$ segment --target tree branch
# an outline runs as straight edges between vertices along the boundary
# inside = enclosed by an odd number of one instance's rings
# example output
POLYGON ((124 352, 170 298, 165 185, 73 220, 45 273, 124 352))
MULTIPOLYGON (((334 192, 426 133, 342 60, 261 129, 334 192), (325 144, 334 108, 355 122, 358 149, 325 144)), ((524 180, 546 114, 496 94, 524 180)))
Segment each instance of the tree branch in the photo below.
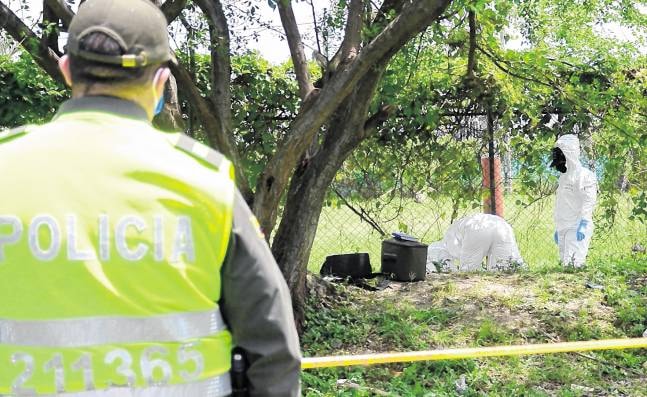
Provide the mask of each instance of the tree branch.
POLYGON ((45 0, 45 2, 54 13, 60 18, 63 23, 65 27, 69 27, 69 25, 74 15, 74 13, 71 9, 65 2, 64 0, 45 0))
POLYGON ((317 22, 315 7, 313 1, 314 0, 310 0, 309 3, 311 7, 312 16, 313 20, 313 24, 314 28, 317 47, 317 52, 322 53, 320 41, 319 36, 319 28, 317 22))
POLYGON ((51 26, 55 26, 58 27, 59 18, 51 7, 48 7, 47 0, 43 1, 42 22, 42 32, 41 41, 43 46, 48 47, 58 56, 62 55, 59 49, 58 42, 58 29, 52 29, 51 26))
POLYGON ((226 129, 231 130, 230 122, 231 114, 231 95, 230 88, 231 70, 230 47, 230 36, 227 21, 220 0, 196 0, 198 6, 203 12, 209 24, 211 59, 211 77, 212 89, 210 94, 211 99, 218 108, 219 117, 227 119, 222 121, 222 124, 229 124, 226 129))
POLYGON ((341 47, 341 58, 342 62, 346 61, 349 58, 354 58, 359 53, 361 38, 362 20, 363 0, 351 0, 345 31, 345 35, 341 47))
POLYGON ((411 64, 409 73, 406 80, 405 85, 406 86, 408 86, 413 76, 415 71, 419 68, 417 67, 419 59, 419 58, 423 45, 424 37, 426 33, 426 30, 419 34, 419 40, 418 45, 416 50, 415 59, 413 63, 411 64))
POLYGON ((231 80, 230 39, 228 26, 225 14, 220 0, 196 0, 195 2, 204 14, 209 24, 211 59, 211 90, 209 100, 205 100, 200 94, 186 69, 182 68, 183 75, 182 80, 177 76, 181 89, 194 91, 190 96, 197 107, 197 113, 202 122, 211 144, 221 151, 234 163, 236 170, 236 176, 239 188, 246 199, 250 197, 250 189, 242 167, 242 162, 233 138, 232 114, 231 109, 231 93, 230 88, 231 80), (209 106, 210 102, 214 106, 209 106))
MULTIPOLYGON (((377 14, 371 25, 373 26, 383 24, 386 20, 387 15, 391 12, 400 12, 403 5, 403 0, 385 0, 379 9, 377 14)), ((329 64, 331 69, 336 69, 339 64, 345 59, 343 56, 344 48, 344 44, 347 38, 345 33, 345 38, 337 52, 335 54, 331 59, 329 64)), ((346 25, 347 30, 351 23, 351 19, 352 15, 349 10, 349 18, 346 25)), ((360 30, 361 28, 361 20, 360 22, 360 30)), ((361 41, 361 34, 360 39, 361 41)))
POLYGON ((362 220, 366 222, 375 230, 382 236, 386 236, 389 234, 378 224, 379 223, 375 220, 360 206, 359 210, 352 206, 352 205, 337 189, 333 187, 333 192, 342 200, 343 204, 347 207, 358 216, 362 220))
POLYGON ((476 45, 477 50, 478 49, 489 58, 490 58, 495 66, 505 73, 511 76, 524 80, 542 85, 551 88, 557 88, 553 85, 530 77, 520 75, 501 65, 502 60, 499 59, 495 56, 480 46, 476 45))
POLYGON ((393 105, 382 105, 377 113, 373 114, 372 116, 367 119, 364 125, 365 133, 367 136, 371 134, 379 128, 385 122, 393 115, 397 108, 393 105))
POLYGON ((175 20, 179 16, 186 6, 188 0, 168 0, 163 4, 162 4, 160 8, 167 20, 168 25, 175 20))
POLYGON ((474 10, 470 9, 468 12, 469 28, 469 46, 468 53, 467 76, 469 78, 474 78, 476 65, 476 58, 475 54, 476 48, 476 18, 474 10))
POLYGON ((32 57, 38 65, 46 71, 53 79, 64 85, 64 80, 58 69, 58 57, 55 52, 43 44, 38 36, 27 26, 2 2, 0 2, 0 28, 6 30, 10 36, 24 48, 32 57))
MULTIPOLYGON (((402 11, 402 7, 404 3, 404 0, 385 0, 379 8, 377 14, 371 23, 371 27, 373 27, 385 24, 388 15, 392 13, 398 13, 402 11)), ((342 45, 339 49, 331 59, 329 64, 331 69, 337 69, 337 66, 341 63, 342 59, 342 45)), ((373 37, 368 39, 375 39, 373 37)), ((348 24, 348 20, 346 23, 348 24)))
POLYGON ((311 81, 308 70, 307 59, 304 51, 304 47, 291 4, 291 1, 286 1, 282 0, 277 2, 281 21, 285 31, 290 51, 299 88, 299 94, 302 101, 305 101, 309 94, 313 91, 314 87, 311 81))
POLYGON ((391 12, 400 13, 404 4, 404 0, 384 0, 372 24, 374 25, 378 24, 382 24, 387 18, 387 17, 391 12))
POLYGON ((360 53, 344 70, 337 72, 323 88, 312 105, 305 111, 301 111, 291 126, 284 139, 280 142, 274 155, 269 161, 257 183, 254 204, 254 210, 264 230, 269 234, 273 229, 276 218, 276 209, 288 182, 290 174, 317 132, 353 90, 364 75, 379 62, 386 62, 410 39, 428 26, 446 9, 451 0, 420 0, 415 2, 407 2, 401 13, 388 24, 360 53))

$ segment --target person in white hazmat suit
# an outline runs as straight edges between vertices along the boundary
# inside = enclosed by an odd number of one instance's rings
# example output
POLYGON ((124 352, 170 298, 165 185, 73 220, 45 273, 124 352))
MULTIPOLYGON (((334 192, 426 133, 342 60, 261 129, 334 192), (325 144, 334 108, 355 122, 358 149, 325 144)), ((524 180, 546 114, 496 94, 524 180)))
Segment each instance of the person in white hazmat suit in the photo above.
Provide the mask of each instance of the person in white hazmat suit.
POLYGON ((524 264, 518 248, 512 228, 504 219, 496 215, 486 214, 474 214, 459 219, 452 224, 446 232, 443 239, 429 245, 427 259, 427 272, 446 271, 504 270, 515 268, 524 264), (483 268, 483 259, 487 256, 487 267, 483 268))
POLYGON ((560 259, 563 265, 578 267, 584 266, 594 228, 592 214, 596 203, 597 189, 597 181, 594 173, 580 165, 580 144, 576 135, 569 134, 559 137, 553 149, 551 167, 555 167, 561 174, 559 180, 554 211, 554 218, 555 226, 554 239, 559 248, 560 259))

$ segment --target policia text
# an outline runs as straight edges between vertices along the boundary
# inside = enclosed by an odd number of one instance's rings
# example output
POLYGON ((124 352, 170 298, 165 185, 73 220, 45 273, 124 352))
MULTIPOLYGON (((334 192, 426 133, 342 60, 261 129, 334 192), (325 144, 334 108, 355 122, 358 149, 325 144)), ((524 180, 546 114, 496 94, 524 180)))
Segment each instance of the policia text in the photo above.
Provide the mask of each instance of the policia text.
POLYGON ((25 238, 33 258, 42 261, 50 261, 59 257, 65 241, 65 254, 69 261, 91 261, 95 260, 110 261, 113 250, 123 259, 129 261, 139 261, 150 255, 157 262, 166 261, 176 263, 183 259, 187 262, 195 262, 195 246, 193 236, 191 218, 187 216, 178 216, 174 219, 165 219, 161 216, 153 216, 148 223, 138 215, 127 215, 120 217, 114 225, 107 214, 98 215, 96 225, 87 225, 96 231, 96 241, 79 241, 79 236, 87 236, 85 225, 80 225, 76 214, 66 214, 62 221, 49 214, 40 214, 32 218, 29 224, 24 224, 17 215, 0 215, 0 263, 9 259, 4 250, 11 245, 21 243, 25 238), (152 233, 152 246, 142 242, 141 236, 145 233, 152 233), (84 232, 79 231, 84 226, 84 232))

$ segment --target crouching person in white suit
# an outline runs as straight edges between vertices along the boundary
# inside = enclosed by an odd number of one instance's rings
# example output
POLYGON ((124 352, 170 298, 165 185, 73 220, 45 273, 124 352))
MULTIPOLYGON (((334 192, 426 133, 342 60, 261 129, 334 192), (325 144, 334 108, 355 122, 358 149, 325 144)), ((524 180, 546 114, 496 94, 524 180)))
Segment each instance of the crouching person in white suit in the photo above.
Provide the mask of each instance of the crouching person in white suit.
POLYGON ((474 214, 457 220, 449 227, 442 240, 430 244, 428 249, 427 272, 444 271, 507 270, 523 266, 523 260, 518 249, 512 228, 504 219, 496 215, 486 214, 474 214), (486 267, 483 266, 483 259, 488 256, 486 267))

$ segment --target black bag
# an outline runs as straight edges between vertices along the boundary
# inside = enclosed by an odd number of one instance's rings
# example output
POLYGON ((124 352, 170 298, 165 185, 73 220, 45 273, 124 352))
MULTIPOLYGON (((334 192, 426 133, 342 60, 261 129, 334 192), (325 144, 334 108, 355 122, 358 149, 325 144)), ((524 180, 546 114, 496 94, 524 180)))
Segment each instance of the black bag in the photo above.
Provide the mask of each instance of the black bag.
POLYGON ((327 256, 321 268, 320 273, 321 276, 328 276, 349 277, 354 279, 359 278, 369 278, 372 274, 372 269, 371 267, 368 253, 354 253, 352 254, 343 254, 327 256))

